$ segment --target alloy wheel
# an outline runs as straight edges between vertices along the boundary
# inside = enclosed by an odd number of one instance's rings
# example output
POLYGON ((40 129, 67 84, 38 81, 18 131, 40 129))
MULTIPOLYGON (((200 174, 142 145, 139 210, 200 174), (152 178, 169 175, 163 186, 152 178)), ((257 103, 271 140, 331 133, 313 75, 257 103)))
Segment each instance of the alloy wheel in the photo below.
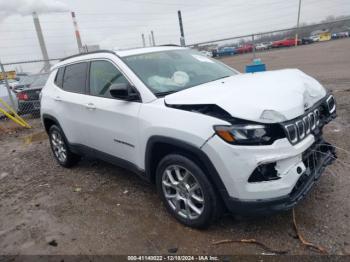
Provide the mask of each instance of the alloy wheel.
POLYGON ((175 213, 184 218, 193 220, 198 218, 203 212, 205 203, 203 191, 200 185, 197 180, 190 171, 183 167, 178 165, 171 165, 166 168, 163 173, 162 178, 162 187, 163 193, 169 205, 175 213))
POLYGON ((67 151, 66 146, 63 139, 61 134, 59 132, 55 131, 54 130, 51 134, 51 139, 53 151, 57 159, 61 162, 65 162, 67 158, 67 151))

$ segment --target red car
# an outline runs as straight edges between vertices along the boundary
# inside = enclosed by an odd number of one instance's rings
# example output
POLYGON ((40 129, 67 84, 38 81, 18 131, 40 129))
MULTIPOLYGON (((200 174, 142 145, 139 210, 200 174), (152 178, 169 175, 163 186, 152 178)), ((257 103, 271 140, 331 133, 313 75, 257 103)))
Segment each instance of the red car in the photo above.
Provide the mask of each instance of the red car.
POLYGON ((246 44, 242 46, 241 46, 237 48, 236 47, 236 52, 239 54, 245 53, 252 52, 253 48, 253 45, 251 44, 246 44))
MULTIPOLYGON (((295 38, 290 38, 288 39, 287 39, 275 41, 272 43, 272 47, 274 48, 283 47, 287 47, 294 46, 295 44, 295 38)), ((297 45, 300 45, 301 44, 301 40, 299 38, 297 41, 297 45)))

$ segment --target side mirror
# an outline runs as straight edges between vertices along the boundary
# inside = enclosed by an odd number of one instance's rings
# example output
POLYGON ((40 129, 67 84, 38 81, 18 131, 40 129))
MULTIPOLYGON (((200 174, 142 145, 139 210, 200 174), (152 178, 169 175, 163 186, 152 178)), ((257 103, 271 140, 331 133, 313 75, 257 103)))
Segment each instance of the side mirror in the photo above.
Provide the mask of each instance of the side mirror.
POLYGON ((120 83, 116 84, 113 84, 109 87, 109 91, 112 97, 128 101, 139 101, 140 99, 139 95, 138 94, 130 84, 126 83, 120 83))

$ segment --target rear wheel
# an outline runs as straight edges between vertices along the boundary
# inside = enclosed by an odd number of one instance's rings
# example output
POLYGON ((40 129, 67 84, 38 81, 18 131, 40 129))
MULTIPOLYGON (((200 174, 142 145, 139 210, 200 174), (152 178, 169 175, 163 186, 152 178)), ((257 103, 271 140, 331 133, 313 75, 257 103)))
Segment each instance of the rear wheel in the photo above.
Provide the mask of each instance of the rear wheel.
POLYGON ((73 153, 69 148, 67 141, 61 128, 55 125, 52 125, 49 130, 49 138, 52 151, 56 159, 61 166, 66 167, 70 167, 74 165, 80 160, 80 156, 77 156, 79 155, 73 153))
POLYGON ((222 209, 220 201, 216 194, 212 185, 202 170, 194 161, 184 156, 176 154, 171 154, 164 157, 158 165, 156 176, 157 188, 160 195, 168 211, 178 220, 182 223, 188 226, 198 228, 204 228, 208 226, 220 216, 222 209))

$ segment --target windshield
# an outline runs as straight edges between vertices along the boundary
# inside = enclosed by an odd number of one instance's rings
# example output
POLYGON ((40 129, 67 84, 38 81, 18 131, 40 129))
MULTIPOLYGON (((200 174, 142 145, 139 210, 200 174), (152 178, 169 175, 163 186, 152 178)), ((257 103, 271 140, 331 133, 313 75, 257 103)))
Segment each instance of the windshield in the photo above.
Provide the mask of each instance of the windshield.
POLYGON ((237 72, 225 65, 198 52, 185 49, 187 50, 174 50, 143 54, 124 57, 123 60, 155 95, 159 96, 183 90, 191 87, 237 74, 237 72))

